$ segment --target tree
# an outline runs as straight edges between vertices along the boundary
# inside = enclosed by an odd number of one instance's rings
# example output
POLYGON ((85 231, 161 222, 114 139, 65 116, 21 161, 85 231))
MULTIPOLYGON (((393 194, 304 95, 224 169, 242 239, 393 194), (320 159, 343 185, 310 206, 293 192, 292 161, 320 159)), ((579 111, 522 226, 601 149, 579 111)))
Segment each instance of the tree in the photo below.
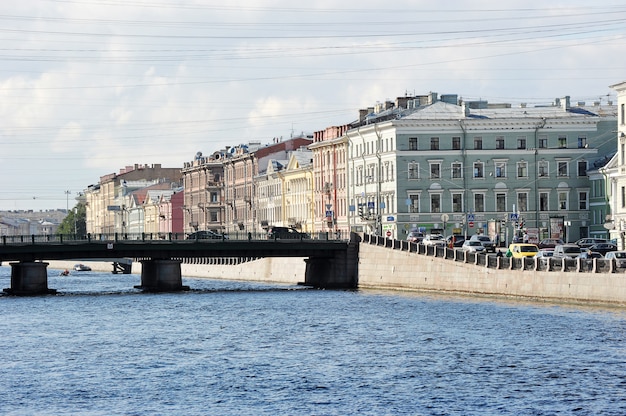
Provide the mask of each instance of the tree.
POLYGON ((67 235, 86 236, 86 206, 82 203, 78 203, 74 208, 69 211, 57 229, 57 235, 67 235))

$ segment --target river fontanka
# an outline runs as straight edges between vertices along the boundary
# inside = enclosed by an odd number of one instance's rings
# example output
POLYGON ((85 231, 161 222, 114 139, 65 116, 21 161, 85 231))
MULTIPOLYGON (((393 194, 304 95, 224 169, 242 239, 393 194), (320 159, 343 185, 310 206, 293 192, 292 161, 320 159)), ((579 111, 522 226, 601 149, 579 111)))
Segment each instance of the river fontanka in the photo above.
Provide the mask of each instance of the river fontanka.
MULTIPOLYGON (((469 415, 626 415, 626 309, 617 309, 398 292, 313 290, 292 286, 184 278, 183 283, 192 287, 189 292, 150 294, 134 289, 140 276, 92 272, 58 276, 58 270, 49 270, 49 287, 59 290, 57 295, 33 297, 0 296, 0 415, 469 415)), ((1 288, 10 287, 10 266, 0 267, 1 288)))

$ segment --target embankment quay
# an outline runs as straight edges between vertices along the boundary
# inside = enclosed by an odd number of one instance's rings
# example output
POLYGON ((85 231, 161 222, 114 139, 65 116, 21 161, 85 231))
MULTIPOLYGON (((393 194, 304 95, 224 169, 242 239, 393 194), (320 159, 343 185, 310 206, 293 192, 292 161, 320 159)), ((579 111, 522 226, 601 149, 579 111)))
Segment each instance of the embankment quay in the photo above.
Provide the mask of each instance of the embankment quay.
MULTIPOLYGON (((175 263, 176 291, 180 276, 304 284, 322 288, 366 288, 446 292, 472 295, 501 296, 564 302, 598 303, 626 306, 626 274, 612 262, 604 259, 552 259, 546 263, 532 258, 520 259, 468 253, 444 247, 435 247, 368 235, 353 234, 351 240, 271 241, 240 241, 235 244, 231 241, 183 242, 144 241, 145 244, 177 245, 188 246, 187 250, 171 248, 166 260, 161 252, 161 260, 175 263), (317 243, 320 249, 345 253, 338 257, 327 252, 312 251, 317 243), (315 258, 324 260, 315 266, 315 258), (275 242, 276 248, 267 248, 275 242)), ((103 271, 112 268, 107 259, 118 256, 68 255, 60 256, 45 255, 54 267, 66 268, 77 259, 101 260, 98 264, 103 271)), ((133 257, 132 272, 142 274, 142 283, 152 281, 146 275, 145 265, 154 260, 154 254, 144 253, 133 257)), ((0 259, 6 259, 3 250, 14 243, 0 246, 0 259)), ((120 243, 105 242, 108 251, 120 243)), ((163 289, 172 289, 166 284, 163 289)))

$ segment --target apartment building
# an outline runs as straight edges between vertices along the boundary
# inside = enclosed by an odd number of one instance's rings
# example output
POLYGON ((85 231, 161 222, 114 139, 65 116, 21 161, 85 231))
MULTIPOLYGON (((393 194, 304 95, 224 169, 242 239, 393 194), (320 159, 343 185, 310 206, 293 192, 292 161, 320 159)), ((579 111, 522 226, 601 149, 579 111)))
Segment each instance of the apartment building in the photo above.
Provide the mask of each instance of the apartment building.
POLYGON ((274 139, 273 143, 264 145, 259 142, 253 142, 246 145, 240 145, 229 149, 230 157, 224 160, 225 218, 225 227, 227 232, 244 232, 261 233, 265 225, 257 215, 257 205, 258 199, 255 178, 265 175, 271 160, 283 160, 288 159, 290 153, 300 148, 305 147, 312 143, 312 138, 303 135, 286 140, 274 139))
POLYGON ((223 234, 225 228, 224 224, 225 214, 224 181, 224 160, 230 156, 228 148, 204 157, 201 152, 197 153, 192 161, 184 163, 183 169, 181 170, 185 192, 183 208, 184 220, 184 232, 189 233, 201 230, 208 230, 223 234))
POLYGON ((571 105, 569 97, 557 99, 550 105, 541 107, 516 106, 462 101, 457 96, 432 94, 406 100, 406 107, 397 106, 368 114, 358 126, 346 132, 349 143, 349 201, 356 208, 351 222, 354 228, 403 239, 411 229, 433 232, 468 234, 483 233, 507 242, 521 228, 536 241, 547 236, 557 236, 572 241, 589 235, 589 205, 590 183, 587 171, 596 161, 606 158, 615 149, 616 106, 579 103, 571 105))
MULTIPOLYGON (((95 235, 104 234, 124 233, 129 231, 129 212, 131 200, 127 198, 133 191, 145 186, 150 186, 160 182, 170 189, 174 189, 180 186, 181 176, 181 168, 164 168, 160 164, 146 165, 135 164, 134 166, 128 166, 115 173, 102 176, 97 184, 91 185, 84 191, 86 210, 86 222, 87 232, 95 235)), ((133 222, 137 222, 136 215, 133 215, 133 222)), ((134 201, 135 207, 138 201, 134 201)))

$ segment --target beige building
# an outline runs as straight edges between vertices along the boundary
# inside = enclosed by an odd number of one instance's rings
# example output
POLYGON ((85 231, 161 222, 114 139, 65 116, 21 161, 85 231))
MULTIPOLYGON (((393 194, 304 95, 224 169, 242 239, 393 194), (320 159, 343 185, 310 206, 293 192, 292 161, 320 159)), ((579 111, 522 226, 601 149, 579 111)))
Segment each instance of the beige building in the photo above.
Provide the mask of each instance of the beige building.
POLYGON ((255 178, 257 197, 255 204, 258 218, 263 230, 270 226, 280 226, 291 227, 303 232, 311 233, 315 231, 313 204, 314 195, 313 190, 312 152, 307 149, 303 148, 291 152, 288 160, 271 160, 268 165, 266 173, 255 178))

